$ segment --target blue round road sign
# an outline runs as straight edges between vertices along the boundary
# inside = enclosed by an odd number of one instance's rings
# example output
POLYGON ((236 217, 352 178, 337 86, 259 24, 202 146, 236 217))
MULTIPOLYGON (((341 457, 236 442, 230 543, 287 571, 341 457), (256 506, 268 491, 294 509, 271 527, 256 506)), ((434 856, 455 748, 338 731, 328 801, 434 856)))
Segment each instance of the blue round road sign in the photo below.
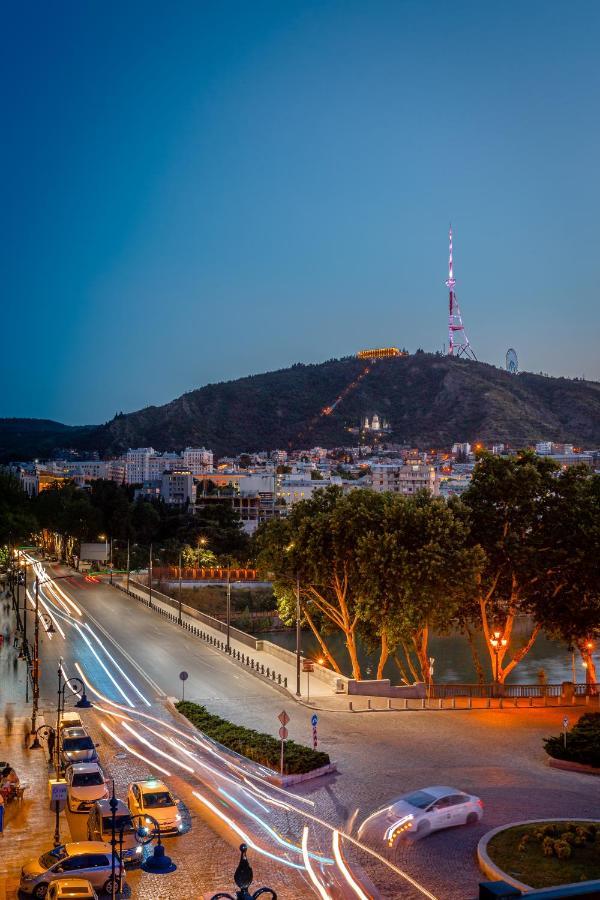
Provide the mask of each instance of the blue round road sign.
POLYGON ((313 727, 316 727, 318 722, 318 716, 315 714, 314 713, 311 719, 311 723, 313 727))
POLYGON ((188 679, 189 676, 187 672, 186 671, 182 671, 179 675, 180 680, 184 681, 188 679))

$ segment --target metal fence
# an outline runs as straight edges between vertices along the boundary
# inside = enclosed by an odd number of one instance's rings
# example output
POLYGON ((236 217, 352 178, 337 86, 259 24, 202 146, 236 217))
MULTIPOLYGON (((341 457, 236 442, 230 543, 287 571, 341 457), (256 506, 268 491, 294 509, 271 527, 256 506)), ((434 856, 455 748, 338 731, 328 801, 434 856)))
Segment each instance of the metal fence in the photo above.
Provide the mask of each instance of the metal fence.
POLYGON ((483 699, 492 698, 505 698, 509 699, 530 698, 558 698, 571 693, 578 697, 598 696, 600 692, 600 683, 583 683, 573 684, 566 682, 559 684, 463 684, 451 683, 445 684, 433 683, 428 688, 428 696, 432 699, 442 699, 462 697, 483 699))

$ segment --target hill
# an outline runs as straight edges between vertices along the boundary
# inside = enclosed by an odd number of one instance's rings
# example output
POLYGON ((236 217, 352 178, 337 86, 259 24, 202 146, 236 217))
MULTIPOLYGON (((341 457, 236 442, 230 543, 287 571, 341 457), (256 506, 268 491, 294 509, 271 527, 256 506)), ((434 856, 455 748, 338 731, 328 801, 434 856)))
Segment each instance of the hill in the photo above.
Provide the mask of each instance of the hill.
MULTIPOLYGON (((516 376, 484 363, 422 353, 366 363, 353 357, 312 365, 297 364, 289 368, 206 386, 190 392, 165 405, 118 416, 103 426, 50 430, 51 423, 44 423, 45 428, 23 427, 20 432, 26 448, 37 440, 84 449, 116 454, 132 446, 152 446, 160 450, 179 449, 187 445, 210 447, 218 454, 235 453, 245 450, 315 446, 337 446, 357 441, 346 429, 359 423, 361 416, 377 413, 390 421, 392 441, 423 447, 444 447, 458 440, 504 441, 519 446, 538 440, 570 441, 587 446, 600 444, 600 383, 522 373, 516 376), (332 412, 319 414, 332 406, 332 412)), ((0 453, 5 459, 8 434, 15 459, 17 423, 30 420, 0 420, 0 453)))

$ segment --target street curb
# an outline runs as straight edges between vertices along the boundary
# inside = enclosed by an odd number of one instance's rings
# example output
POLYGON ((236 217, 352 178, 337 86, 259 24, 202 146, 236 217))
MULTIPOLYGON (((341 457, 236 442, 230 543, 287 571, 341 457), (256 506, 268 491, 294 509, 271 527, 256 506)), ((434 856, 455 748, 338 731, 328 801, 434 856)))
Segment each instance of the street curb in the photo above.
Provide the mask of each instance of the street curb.
MULTIPOLYGON (((477 857, 479 866, 482 872, 492 881, 503 881, 511 886, 526 892, 534 890, 531 886, 519 881, 501 869, 492 861, 487 852, 487 847, 491 839, 497 834, 512 828, 524 825, 545 824, 552 822, 588 822, 600 825, 600 820, 580 817, 553 818, 526 820, 506 824, 491 830, 482 836, 477 845, 477 857)), ((556 885, 543 889, 547 890, 566 886, 564 885, 556 885)))
POLYGON ((600 768, 572 761, 548 757, 548 764, 549 766, 560 770, 573 772, 593 776, 600 777, 600 768))

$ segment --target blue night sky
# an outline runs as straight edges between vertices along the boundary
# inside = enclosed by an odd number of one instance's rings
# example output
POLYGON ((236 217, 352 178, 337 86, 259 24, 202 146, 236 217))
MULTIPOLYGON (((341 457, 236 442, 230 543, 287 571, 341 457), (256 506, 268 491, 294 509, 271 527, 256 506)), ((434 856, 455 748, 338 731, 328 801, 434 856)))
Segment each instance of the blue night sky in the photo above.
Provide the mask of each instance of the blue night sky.
POLYGON ((162 403, 203 384, 386 344, 436 350, 446 341, 447 224, 454 224, 457 292, 467 330, 479 359, 501 365, 507 346, 515 346, 523 369, 599 379, 600 149, 600 3, 594 2, 387 2, 383 0, 300 2, 64 2, 5 5, 2 31, 3 136, 0 149, 4 185, 0 249, 2 292, 1 415, 48 417, 71 423, 95 423, 152 403, 162 403))

